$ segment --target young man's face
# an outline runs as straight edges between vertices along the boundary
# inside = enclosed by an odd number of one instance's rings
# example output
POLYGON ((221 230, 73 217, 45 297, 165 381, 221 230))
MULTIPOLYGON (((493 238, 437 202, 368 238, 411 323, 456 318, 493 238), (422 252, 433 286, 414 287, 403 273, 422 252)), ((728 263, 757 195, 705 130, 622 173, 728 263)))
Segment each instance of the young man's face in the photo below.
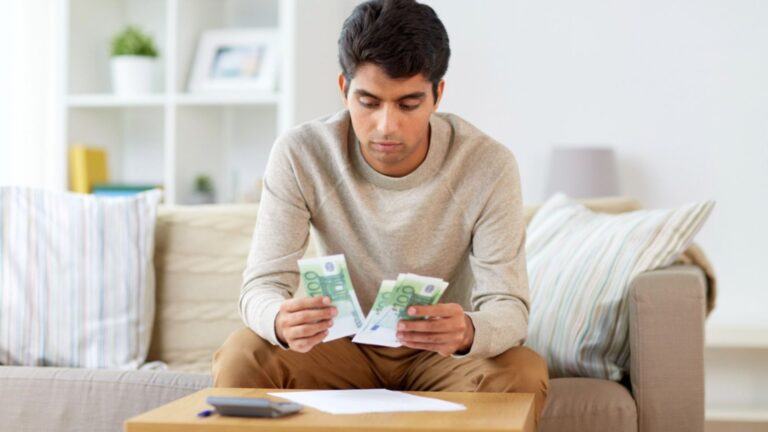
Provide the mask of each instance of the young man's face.
POLYGON ((408 78, 392 79, 378 66, 371 64, 364 64, 359 66, 353 79, 348 84, 342 74, 339 75, 339 84, 344 102, 350 113, 353 129, 361 145, 362 154, 368 163, 377 171, 388 176, 399 177, 407 175, 416 169, 425 158, 429 147, 429 121, 431 113, 436 110, 444 87, 444 80, 438 84, 438 101, 433 100, 432 83, 421 74, 408 78), (350 86, 345 98, 345 85, 350 86))

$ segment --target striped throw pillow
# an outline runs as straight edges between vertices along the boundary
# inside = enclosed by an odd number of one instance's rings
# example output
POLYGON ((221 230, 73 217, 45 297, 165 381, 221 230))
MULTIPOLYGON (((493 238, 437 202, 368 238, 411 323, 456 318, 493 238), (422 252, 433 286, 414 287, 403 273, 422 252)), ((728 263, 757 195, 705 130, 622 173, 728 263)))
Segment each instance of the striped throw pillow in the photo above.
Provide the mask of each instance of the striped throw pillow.
POLYGON ((629 355, 628 334, 628 286, 631 279, 640 273, 670 265, 689 245, 706 220, 714 205, 713 201, 700 202, 669 210, 640 210, 616 215, 593 212, 561 193, 548 200, 534 217, 527 229, 526 249, 531 301, 527 345, 546 359, 552 377, 577 376, 619 380, 628 366, 629 355))
POLYGON ((137 369, 146 359, 154 311, 154 278, 152 260, 156 211, 162 192, 154 190, 125 198, 106 198, 17 187, 0 187, 0 363, 7 365, 137 369))

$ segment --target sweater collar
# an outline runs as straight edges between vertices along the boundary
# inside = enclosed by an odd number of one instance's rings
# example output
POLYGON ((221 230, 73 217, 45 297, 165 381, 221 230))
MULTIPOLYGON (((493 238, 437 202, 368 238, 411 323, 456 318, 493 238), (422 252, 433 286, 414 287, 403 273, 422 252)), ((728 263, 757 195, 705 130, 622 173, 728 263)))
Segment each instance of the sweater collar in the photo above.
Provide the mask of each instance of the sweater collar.
POLYGON ((451 127, 447 120, 434 113, 430 117, 430 142, 427 156, 414 171, 403 177, 392 177, 380 173, 370 166, 363 156, 359 142, 354 132, 350 118, 349 123, 348 142, 353 144, 349 146, 351 162, 354 168, 363 178, 375 185, 386 189, 399 190, 406 190, 419 185, 432 178, 439 170, 442 165, 449 148, 452 138, 451 127))

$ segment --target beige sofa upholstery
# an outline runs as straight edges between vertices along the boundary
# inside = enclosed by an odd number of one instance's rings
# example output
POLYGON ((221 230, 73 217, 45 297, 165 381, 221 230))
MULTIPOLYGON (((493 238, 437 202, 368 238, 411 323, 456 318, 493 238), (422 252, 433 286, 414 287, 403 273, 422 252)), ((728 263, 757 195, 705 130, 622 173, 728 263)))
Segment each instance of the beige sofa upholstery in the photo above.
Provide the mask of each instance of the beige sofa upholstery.
MULTIPOLYGON (((241 326, 237 305, 242 272, 249 247, 257 210, 255 205, 166 207, 159 211, 156 239, 157 310, 149 360, 163 362, 169 370, 112 371, 0 366, 0 414, 9 431, 53 430, 62 431, 118 431, 126 418, 211 385, 209 370, 212 353, 232 331, 241 326)), ((703 431, 703 339, 706 281, 699 267, 684 265, 641 274, 633 280, 630 290, 631 375, 624 383, 584 378, 554 378, 540 427, 544 431, 703 431)), ((616 212, 638 208, 637 202, 625 200, 599 200, 586 203, 597 210, 616 212)), ((529 221, 536 208, 531 206, 526 212, 529 221)))

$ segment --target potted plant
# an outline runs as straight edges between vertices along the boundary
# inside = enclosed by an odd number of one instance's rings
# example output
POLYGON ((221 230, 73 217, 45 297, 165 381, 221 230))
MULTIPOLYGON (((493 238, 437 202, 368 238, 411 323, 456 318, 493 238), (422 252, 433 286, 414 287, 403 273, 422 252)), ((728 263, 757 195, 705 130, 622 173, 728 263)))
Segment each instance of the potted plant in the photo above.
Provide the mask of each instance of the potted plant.
POLYGON ((158 51, 152 37, 135 26, 128 26, 112 39, 112 53, 111 66, 113 90, 116 94, 125 95, 145 94, 157 91, 156 67, 158 51))
POLYGON ((211 204, 215 202, 214 190, 213 189, 212 182, 209 176, 205 175, 198 175, 195 179, 195 183, 194 190, 189 200, 189 204, 211 204))

